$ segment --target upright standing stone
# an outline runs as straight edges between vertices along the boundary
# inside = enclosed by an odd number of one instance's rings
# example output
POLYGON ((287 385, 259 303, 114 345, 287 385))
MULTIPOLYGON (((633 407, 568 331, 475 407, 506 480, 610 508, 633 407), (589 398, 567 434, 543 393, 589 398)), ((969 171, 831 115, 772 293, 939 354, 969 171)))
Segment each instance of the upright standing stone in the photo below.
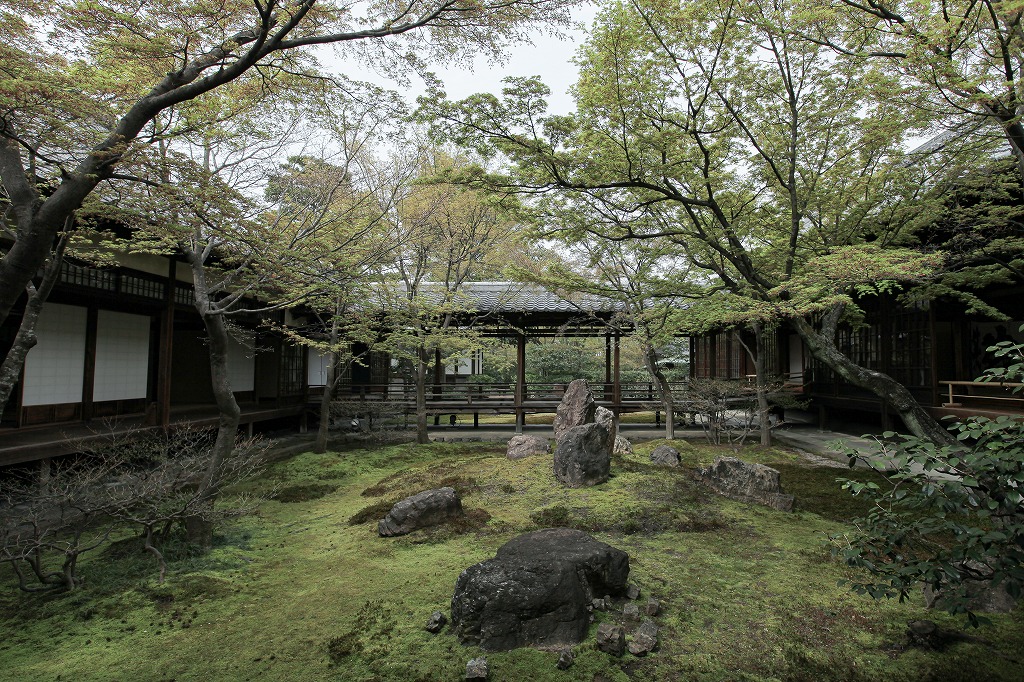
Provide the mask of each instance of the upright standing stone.
POLYGON ((611 449, 612 441, 605 424, 591 423, 571 428, 560 438, 555 451, 553 467, 555 477, 564 484, 571 487, 593 486, 607 481, 610 475, 611 449))
POLYGON ((618 455, 629 455, 633 454, 633 448, 632 444, 628 439, 621 435, 616 435, 615 442, 613 450, 613 454, 618 455))
POLYGON ((608 449, 610 454, 614 453, 617 436, 617 429, 614 414, 610 409, 598 406, 595 412, 595 423, 600 424, 605 427, 609 434, 608 449))
POLYGON ((563 433, 574 427, 593 422, 597 408, 593 394, 586 380, 578 379, 570 383, 556 411, 556 416, 553 423, 555 440, 559 440, 563 433))

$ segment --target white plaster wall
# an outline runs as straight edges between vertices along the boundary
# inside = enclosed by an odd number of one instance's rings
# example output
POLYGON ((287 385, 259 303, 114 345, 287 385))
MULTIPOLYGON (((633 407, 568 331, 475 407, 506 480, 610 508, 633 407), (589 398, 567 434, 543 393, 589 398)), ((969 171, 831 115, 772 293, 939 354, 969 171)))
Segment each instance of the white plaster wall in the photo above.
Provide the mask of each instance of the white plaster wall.
POLYGON ((25 361, 22 405, 26 406, 81 402, 83 385, 87 311, 84 307, 47 303, 41 311, 36 330, 38 343, 29 353, 25 361))
POLYGON ((307 383, 311 386, 321 386, 326 385, 329 360, 328 355, 319 352, 312 348, 307 348, 307 383))
POLYGON ((254 349, 254 337, 250 336, 241 343, 230 337, 228 343, 228 373, 233 392, 254 391, 255 362, 254 349))
POLYGON ((93 400, 98 401, 146 398, 149 367, 150 318, 146 316, 98 310, 95 373, 93 400))

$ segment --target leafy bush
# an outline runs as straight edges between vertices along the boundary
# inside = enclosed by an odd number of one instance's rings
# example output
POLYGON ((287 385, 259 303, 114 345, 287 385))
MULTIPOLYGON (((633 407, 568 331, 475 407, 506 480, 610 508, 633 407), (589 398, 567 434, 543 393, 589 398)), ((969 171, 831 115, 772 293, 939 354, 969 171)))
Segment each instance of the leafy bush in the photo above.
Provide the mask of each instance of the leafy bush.
MULTIPOLYGON (((833 537, 834 552, 849 565, 868 570, 870 578, 852 581, 853 589, 876 598, 892 597, 907 598, 911 590, 922 583, 936 594, 935 605, 954 613, 966 613, 974 626, 981 620, 972 612, 971 592, 978 583, 1004 588, 1014 599, 1019 598, 1024 584, 1024 496, 1024 421, 1004 415, 994 419, 976 416, 950 426, 957 439, 956 445, 940 447, 919 438, 901 435, 896 443, 883 443, 882 457, 867 459, 847 448, 852 465, 858 460, 866 461, 878 470, 886 469, 886 483, 846 480, 842 487, 873 502, 872 510, 857 523, 857 531, 850 536, 833 537)), ((982 380, 1019 379, 1024 373, 1020 344, 1002 343, 989 349, 1017 360, 1007 367, 989 371, 982 380)), ((887 432, 884 438, 895 439, 897 434, 887 432)))

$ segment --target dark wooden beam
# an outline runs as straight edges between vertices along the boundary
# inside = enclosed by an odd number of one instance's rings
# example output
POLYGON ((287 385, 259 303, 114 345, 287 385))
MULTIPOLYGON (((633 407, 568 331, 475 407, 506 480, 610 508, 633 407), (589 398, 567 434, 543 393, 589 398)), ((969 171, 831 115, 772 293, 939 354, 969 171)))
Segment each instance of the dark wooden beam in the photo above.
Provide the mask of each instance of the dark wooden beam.
POLYGON ((526 335, 522 332, 517 338, 517 358, 516 379, 515 402, 515 433, 522 433, 525 422, 525 412, 524 405, 526 397, 526 335))
POLYGON ((171 387, 173 364, 173 342, 175 303, 176 279, 176 262, 174 258, 169 258, 168 272, 160 330, 156 400, 157 404, 157 424, 165 434, 169 432, 171 420, 171 387))
POLYGON ((93 402, 95 378, 98 317, 98 309, 91 305, 87 310, 84 366, 83 371, 82 398, 82 419, 87 422, 93 417, 93 402))

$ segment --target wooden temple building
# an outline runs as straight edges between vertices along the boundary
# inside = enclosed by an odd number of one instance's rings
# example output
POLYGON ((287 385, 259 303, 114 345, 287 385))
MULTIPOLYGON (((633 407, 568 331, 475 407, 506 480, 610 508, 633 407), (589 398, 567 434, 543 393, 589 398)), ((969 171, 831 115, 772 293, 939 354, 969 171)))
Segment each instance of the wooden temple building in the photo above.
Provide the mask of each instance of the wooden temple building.
MULTIPOLYGON (((903 306, 891 297, 880 296, 861 301, 867 317, 863 326, 839 326, 836 343, 843 353, 862 366, 884 372, 905 386, 934 417, 981 415, 993 417, 1003 414, 1024 415, 1024 395, 1019 384, 976 381, 987 368, 1005 365, 1012 359, 999 357, 986 349, 999 341, 1024 341, 1024 334, 1018 331, 1024 320, 1024 287, 985 292, 986 302, 1014 317, 1014 321, 997 321, 969 313, 957 302, 942 300, 922 303, 913 307, 903 306)), ((844 420, 880 424, 886 429, 897 429, 901 426, 877 395, 848 383, 808 354, 798 335, 782 324, 767 341, 769 374, 781 378, 787 388, 806 400, 823 428, 844 420)), ((736 330, 724 330, 691 338, 691 377, 740 379, 754 375, 753 363, 736 338, 736 330)))
MULTIPOLYGON (((30 351, 20 380, 0 420, 0 467, 73 453, 86 440, 134 430, 166 430, 181 422, 213 426, 216 421, 204 327, 194 307, 189 267, 169 256, 126 256, 116 268, 98 268, 68 261, 38 323, 38 345, 30 351)), ((514 413, 520 431, 528 413, 553 411, 565 386, 526 384, 527 347, 531 339, 547 336, 603 336, 605 344, 605 377, 594 389, 599 402, 617 412, 659 409, 652 383, 620 381, 619 337, 628 333, 613 302, 595 297, 567 297, 536 287, 500 282, 470 283, 463 293, 474 309, 463 322, 488 335, 513 339, 517 349, 516 380, 506 385, 464 382, 437 363, 427 405, 429 415, 473 414, 514 413)), ((997 323, 969 315, 951 302, 904 308, 880 296, 866 302, 866 325, 839 331, 839 348, 857 363, 886 372, 905 385, 935 416, 975 414, 1024 414, 1024 398, 1009 386, 975 382, 984 369, 999 361, 984 349, 1000 340, 1019 340, 1018 322, 997 323)), ((234 318, 238 330, 229 355, 230 377, 242 411, 242 427, 252 430, 303 429, 322 393, 326 373, 322 356, 287 339, 263 318, 234 318)), ((856 413, 891 428, 899 426, 876 396, 843 382, 807 355, 798 337, 782 325, 768 341, 770 373, 783 377, 789 389, 807 399, 823 425, 856 413)), ((365 362, 351 365, 337 398, 391 406, 408 415, 414 408, 414 388, 395 376, 389 356, 371 353, 365 362)), ((713 377, 744 380, 753 374, 753 363, 730 329, 689 339, 691 378, 713 377)), ((1006 290, 987 297, 995 305, 1024 321, 1024 290, 1006 290)), ((15 337, 18 311, 0 329, 0 351, 5 352, 15 337)), ((283 310, 273 320, 278 326, 302 323, 299 316, 283 310)))
MULTIPOLYGON (((37 324, 38 343, 29 353, 22 375, 0 419, 0 467, 76 452, 85 441, 134 430, 167 430, 175 424, 215 425, 216 420, 204 326, 194 306, 190 269, 183 263, 168 256, 128 255, 115 268, 99 268, 67 261, 37 324)), ((428 396, 430 414, 514 412, 521 427, 527 412, 554 409, 558 387, 525 387, 525 359, 527 338, 545 335, 602 335, 606 337, 606 384, 598 389, 605 404, 621 403, 624 395, 618 380, 618 336, 608 329, 615 307, 596 299, 569 300, 539 289, 504 283, 473 283, 464 294, 474 301, 473 323, 487 334, 518 338, 519 381, 513 385, 459 384, 439 368, 428 396)), ((289 341, 261 318, 232 317, 237 330, 228 359, 232 384, 242 412, 241 425, 251 431, 276 428, 304 428, 325 383, 324 359, 314 350, 289 341)), ((366 361, 349 367, 338 398, 388 402, 407 412, 414 403, 413 388, 395 381, 387 355, 370 354, 366 361)), ((0 329, 0 352, 6 352, 14 338, 20 317, 17 310, 0 329)), ((279 325, 296 324, 291 311, 282 311, 272 320, 279 325)))

